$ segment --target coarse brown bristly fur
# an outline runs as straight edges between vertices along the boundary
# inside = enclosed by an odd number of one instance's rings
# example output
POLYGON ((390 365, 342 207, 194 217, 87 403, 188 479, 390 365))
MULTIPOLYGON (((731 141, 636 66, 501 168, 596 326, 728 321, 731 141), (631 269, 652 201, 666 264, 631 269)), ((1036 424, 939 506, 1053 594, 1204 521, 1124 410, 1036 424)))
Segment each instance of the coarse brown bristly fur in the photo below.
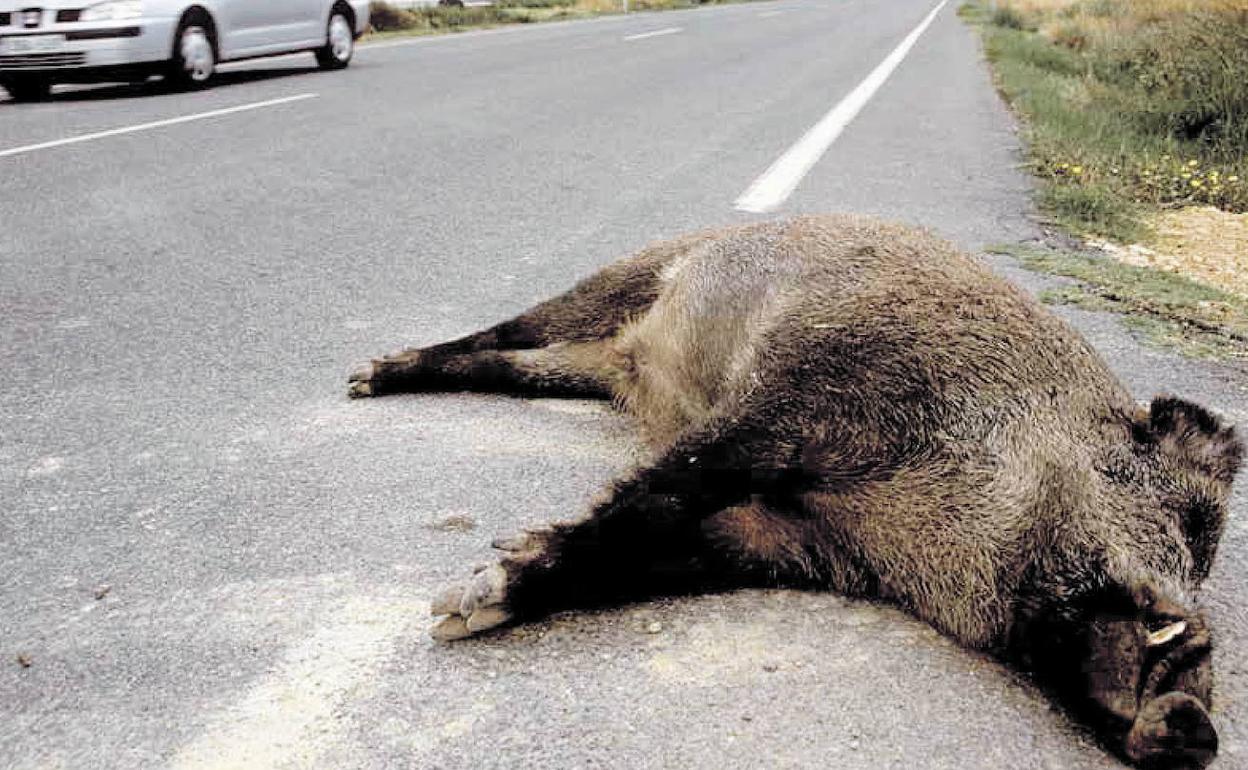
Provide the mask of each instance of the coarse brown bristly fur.
POLYGON ((1113 750, 1143 767, 1201 767, 1216 755, 1217 738, 1207 712, 1211 699, 1210 632, 1194 597, 1215 555, 1242 449, 1232 430, 1203 408, 1168 396, 1140 408, 1085 340, 1026 295, 950 245, 924 231, 852 216, 820 216, 704 232, 651 246, 596 273, 569 291, 497 326, 455 341, 380 358, 352 376, 351 396, 446 389, 611 399, 637 418, 655 459, 615 482, 582 518, 496 543, 505 556, 436 600, 437 636, 447 640, 558 610, 634 600, 657 594, 750 585, 801 585, 893 601, 968 647, 991 652, 1027 671, 1089 723, 1113 750))

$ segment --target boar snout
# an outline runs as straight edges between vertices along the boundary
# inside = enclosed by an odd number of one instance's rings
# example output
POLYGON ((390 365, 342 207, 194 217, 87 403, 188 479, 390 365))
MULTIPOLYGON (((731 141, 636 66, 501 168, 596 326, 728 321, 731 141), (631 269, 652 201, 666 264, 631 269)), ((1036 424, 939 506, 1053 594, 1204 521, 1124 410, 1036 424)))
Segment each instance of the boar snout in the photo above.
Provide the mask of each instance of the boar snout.
POLYGON ((1170 692, 1143 703, 1125 740, 1124 751, 1131 762, 1149 770, 1195 770, 1206 767, 1217 755, 1218 737, 1205 706, 1189 693, 1170 692))

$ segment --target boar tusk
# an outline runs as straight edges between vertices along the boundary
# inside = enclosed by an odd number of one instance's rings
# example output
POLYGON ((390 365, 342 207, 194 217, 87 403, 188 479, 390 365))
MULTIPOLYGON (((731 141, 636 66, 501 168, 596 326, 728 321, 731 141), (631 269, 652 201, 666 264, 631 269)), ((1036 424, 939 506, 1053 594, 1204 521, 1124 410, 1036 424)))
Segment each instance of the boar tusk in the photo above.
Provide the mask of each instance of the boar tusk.
POLYGON ((1148 635, 1147 644, 1150 647, 1162 645, 1172 640, 1184 632, 1187 627, 1186 621, 1178 621, 1153 632, 1148 635))

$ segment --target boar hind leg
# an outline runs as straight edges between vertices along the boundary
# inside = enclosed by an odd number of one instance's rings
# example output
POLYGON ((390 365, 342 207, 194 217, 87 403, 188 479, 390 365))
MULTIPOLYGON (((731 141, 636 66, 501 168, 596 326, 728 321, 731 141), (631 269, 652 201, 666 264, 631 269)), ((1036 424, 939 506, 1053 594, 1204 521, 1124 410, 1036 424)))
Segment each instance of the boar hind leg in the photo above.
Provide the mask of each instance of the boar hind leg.
POLYGON ((466 585, 452 586, 434 602, 433 614, 449 616, 434 629, 436 639, 460 638, 509 621, 533 619, 563 609, 606 605, 663 594, 675 594, 720 587, 731 574, 731 561, 724 558, 723 541, 708 536, 708 520, 725 509, 776 490, 800 483, 800 473, 768 455, 775 442, 739 440, 742 429, 733 425, 735 435, 704 436, 679 441, 654 464, 615 484, 609 495, 582 521, 557 525, 495 544, 507 554, 497 563, 478 572, 466 585))
MULTIPOLYGON (((603 341, 611 337, 628 321, 645 313, 653 303, 659 291, 658 270, 671 255, 661 252, 644 252, 637 257, 610 265, 591 276, 566 293, 538 305, 505 322, 462 338, 424 348, 413 348, 374 360, 351 375, 349 396, 366 397, 411 390, 404 384, 420 380, 414 374, 438 365, 454 363, 466 365, 468 355, 488 352, 534 350, 562 344, 603 341)), ((488 355, 478 361, 489 361, 488 355)))
POLYGON ((712 551, 715 565, 720 572, 734 576, 735 583, 765 586, 811 587, 826 585, 827 561, 817 548, 816 524, 811 520, 779 510, 760 496, 746 503, 726 508, 705 521, 703 530, 712 551))
POLYGON ((459 391, 489 392, 542 397, 612 398, 612 383, 618 378, 619 368, 614 365, 609 341, 584 343, 557 343, 543 348, 511 350, 488 350, 458 354, 440 354, 429 351, 417 351, 372 362, 369 367, 352 375, 349 395, 356 398, 402 392, 459 391))

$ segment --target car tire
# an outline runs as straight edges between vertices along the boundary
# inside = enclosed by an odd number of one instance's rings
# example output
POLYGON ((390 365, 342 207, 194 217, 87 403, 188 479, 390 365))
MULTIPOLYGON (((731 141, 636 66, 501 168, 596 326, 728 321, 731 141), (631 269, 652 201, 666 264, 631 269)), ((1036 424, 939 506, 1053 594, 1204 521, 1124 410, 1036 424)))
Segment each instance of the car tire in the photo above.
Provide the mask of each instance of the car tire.
POLYGON ((20 102, 32 102, 44 100, 51 94, 51 82, 43 78, 28 76, 17 76, 9 75, 0 80, 0 85, 7 91, 13 100, 20 102))
POLYGON ((355 35, 349 16, 338 6, 331 11, 326 33, 326 44, 316 51, 317 62, 323 70, 335 70, 344 69, 349 65, 354 53, 355 43, 355 35))
POLYGON ((209 20, 200 15, 191 15, 180 24, 175 40, 173 55, 167 66, 166 81, 176 88, 185 89, 197 89, 207 87, 216 73, 217 55, 214 34, 209 20))

